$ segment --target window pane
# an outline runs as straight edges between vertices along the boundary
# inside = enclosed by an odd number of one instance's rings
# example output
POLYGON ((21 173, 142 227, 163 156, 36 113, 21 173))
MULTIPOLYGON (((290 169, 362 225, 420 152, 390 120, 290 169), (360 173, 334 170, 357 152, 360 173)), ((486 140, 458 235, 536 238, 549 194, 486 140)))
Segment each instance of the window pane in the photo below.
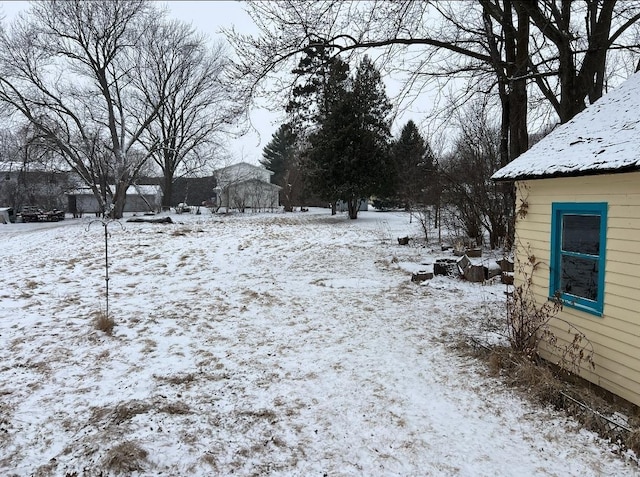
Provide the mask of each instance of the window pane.
POLYGON ((595 301, 597 301, 598 273, 598 261, 595 259, 581 258, 563 255, 561 266, 561 292, 595 301))
POLYGON ((567 251, 593 255, 598 255, 600 246, 600 216, 590 215, 571 215, 567 214, 562 217, 563 222, 562 227, 562 250, 567 251))

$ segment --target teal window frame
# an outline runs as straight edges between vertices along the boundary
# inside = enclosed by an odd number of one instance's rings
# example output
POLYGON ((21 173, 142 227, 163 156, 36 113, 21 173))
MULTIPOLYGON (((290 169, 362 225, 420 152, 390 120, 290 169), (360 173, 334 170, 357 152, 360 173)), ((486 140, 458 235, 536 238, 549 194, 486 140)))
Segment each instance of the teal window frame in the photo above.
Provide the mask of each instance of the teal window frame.
POLYGON ((604 202, 579 203, 564 202, 560 203, 552 203, 550 271, 549 296, 554 297, 559 296, 565 305, 598 316, 602 316, 604 304, 605 271, 606 255, 606 239, 608 203, 604 202), (563 218, 568 215, 596 216, 600 217, 599 236, 599 250, 597 255, 572 251, 566 251, 562 249, 563 226, 563 218), (579 259, 595 260, 598 265, 597 290, 596 299, 594 300, 564 292, 560 292, 561 288, 562 270, 561 264, 563 257, 575 257, 579 259))

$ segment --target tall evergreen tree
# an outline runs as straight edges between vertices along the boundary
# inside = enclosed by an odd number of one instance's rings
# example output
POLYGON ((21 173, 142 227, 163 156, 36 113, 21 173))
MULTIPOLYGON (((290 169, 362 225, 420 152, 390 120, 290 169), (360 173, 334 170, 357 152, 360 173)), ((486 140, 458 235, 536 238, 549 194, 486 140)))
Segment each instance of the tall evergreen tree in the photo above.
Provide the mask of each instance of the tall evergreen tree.
POLYGON ((349 80, 349 65, 339 58, 331 55, 329 49, 320 44, 307 47, 297 67, 291 72, 299 78, 292 91, 292 96, 286 108, 292 128, 298 139, 302 141, 326 119, 328 111, 345 89, 345 85, 349 80))
POLYGON ((320 118, 317 131, 310 136, 308 156, 313 168, 313 177, 316 190, 330 201, 341 200, 347 203, 350 219, 356 219, 360 200, 375 194, 382 194, 388 192, 392 175, 389 153, 390 131, 389 113, 391 108, 379 73, 368 57, 364 57, 359 65, 353 78, 344 78, 342 71, 336 68, 332 69, 322 98, 324 111, 320 118))
POLYGON ((263 150, 263 159, 259 162, 274 173, 271 177, 271 181, 281 187, 280 198, 281 203, 287 212, 292 211, 295 205, 304 205, 304 195, 305 177, 299 163, 299 158, 297 137, 290 124, 284 124, 272 135, 272 139, 263 150))
POLYGON ((420 133, 415 123, 410 119, 403 128, 399 137, 392 145, 391 153, 394 166, 394 198, 397 203, 403 206, 407 211, 419 204, 423 205, 432 201, 432 190, 434 185, 435 159, 430 146, 420 133))
POLYGON ((290 124, 282 124, 272 136, 271 141, 267 144, 263 150, 263 158, 258 162, 266 168, 274 173, 271 178, 271 182, 282 187, 283 181, 287 168, 291 162, 296 150, 296 136, 293 132, 290 124))

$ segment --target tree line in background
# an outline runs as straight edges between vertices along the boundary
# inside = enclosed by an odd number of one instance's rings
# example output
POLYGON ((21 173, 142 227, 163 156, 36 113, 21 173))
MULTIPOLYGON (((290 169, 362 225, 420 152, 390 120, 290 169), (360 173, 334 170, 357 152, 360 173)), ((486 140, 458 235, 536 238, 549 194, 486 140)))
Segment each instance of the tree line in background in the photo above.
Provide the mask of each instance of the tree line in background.
POLYGON ((274 172, 272 181, 282 187, 281 198, 286 211, 316 200, 331 204, 335 214, 337 201, 345 202, 350 219, 357 219, 358 205, 362 199, 373 199, 373 205, 379 209, 401 208, 418 216, 426 236, 433 225, 440 224, 441 206, 445 204, 451 227, 463 231, 462 235, 480 244, 485 233, 489 236, 489 244, 494 248, 503 243, 507 233, 505 210, 509 194, 508 186, 491 182, 490 177, 500 166, 500 130, 491 123, 486 106, 478 102, 470 104, 464 111, 464 117, 457 122, 460 130, 454 141, 453 153, 436 155, 414 121, 408 120, 396 138, 391 138, 391 108, 380 74, 367 56, 362 58, 354 75, 349 75, 349 66, 338 57, 330 55, 325 48, 314 46, 306 50, 294 72, 301 75, 302 81, 293 88, 292 99, 286 106, 290 121, 280 126, 264 149, 261 164, 274 172))
MULTIPOLYGON (((338 57, 347 62, 365 53, 375 57, 382 73, 398 80, 401 86, 396 105, 409 105, 428 91, 436 91, 428 143, 447 144, 438 150, 434 181, 438 199, 449 206, 469 237, 479 237, 483 229, 488 232, 492 247, 512 236, 514 193, 511 187, 494 185, 489 178, 496 169, 505 165, 530 147, 532 130, 548 131, 553 124, 566 122, 600 97, 608 88, 638 69, 640 3, 636 1, 550 0, 482 0, 474 2, 408 0, 404 2, 369 1, 359 2, 332 0, 309 2, 285 0, 278 2, 251 2, 247 9, 261 33, 253 36, 240 35, 232 29, 226 32, 240 58, 234 64, 234 74, 248 105, 258 95, 277 98, 294 97, 300 88, 314 88, 322 82, 295 64, 313 48, 321 48, 326 54, 325 60, 306 66, 319 72, 338 57), (283 69, 295 72, 288 79, 282 75, 283 69)), ((301 150, 308 149, 309 142, 306 136, 300 140, 301 150)))
POLYGON ((268 97, 286 113, 286 120, 264 151, 263 164, 272 169, 286 210, 315 201, 346 204, 351 218, 356 218, 359 200, 373 196, 381 207, 400 207, 413 211, 433 211, 435 221, 443 209, 467 237, 479 240, 486 232, 493 247, 512 235, 514 189, 490 181, 491 174, 529 148, 535 130, 549 130, 554 124, 567 121, 638 67, 640 1, 550 0, 481 0, 474 2, 408 0, 404 2, 327 0, 314 2, 291 0, 246 3, 246 8, 259 33, 251 36, 230 29, 225 33, 237 56, 231 61, 219 42, 212 47, 190 25, 167 19, 152 1, 136 0, 97 2, 48 0, 35 3, 0 34, 0 106, 21 144, 11 154, 3 144, 3 162, 10 155, 24 162, 36 158, 64 162, 64 169, 74 171, 81 184, 92 189, 106 213, 121 217, 128 187, 151 168, 161 171, 165 201, 170 200, 176 179, 202 167, 222 145, 222 137, 260 97, 268 97), (400 110, 425 99, 428 91, 435 92, 431 119, 420 124, 406 122, 395 139, 391 134, 392 122, 400 110), (382 78, 394 78, 401 89, 392 102, 387 95, 382 78))
POLYGON ((87 2, 79 0, 50 0, 35 3, 0 33, 0 102, 6 117, 21 127, 23 146, 34 154, 17 156, 22 162, 35 156, 52 155, 59 161, 57 168, 75 172, 79 186, 90 187, 104 212, 115 218, 122 217, 127 191, 147 169, 159 169, 163 177, 164 206, 168 204, 175 179, 201 167, 221 145, 221 138, 241 112, 231 99, 233 92, 223 78, 228 60, 221 42, 209 47, 206 38, 185 23, 170 19, 151 2, 143 0, 114 0, 107 2, 87 2))

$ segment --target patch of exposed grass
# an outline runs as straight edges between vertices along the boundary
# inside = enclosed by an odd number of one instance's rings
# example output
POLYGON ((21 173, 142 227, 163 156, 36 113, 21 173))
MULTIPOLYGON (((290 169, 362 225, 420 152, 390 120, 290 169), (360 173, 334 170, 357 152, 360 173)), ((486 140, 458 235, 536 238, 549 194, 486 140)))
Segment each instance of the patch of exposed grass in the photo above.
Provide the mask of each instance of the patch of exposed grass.
POLYGON ((184 227, 173 230, 170 234, 170 235, 175 237, 180 236, 184 236, 191 232, 192 232, 192 230, 188 228, 184 227))
POLYGON ((151 339, 148 339, 148 338, 143 340, 145 346, 142 350, 143 353, 150 353, 156 351, 157 347, 157 342, 151 339))
POLYGON ((120 424, 129 420, 130 420, 137 415, 147 413, 153 408, 152 404, 134 400, 129 402, 120 404, 116 406, 111 413, 111 419, 114 424, 120 424))
POLYGON ((240 411, 236 414, 239 416, 250 417, 250 418, 263 419, 270 421, 275 421, 278 415, 274 411, 267 409, 260 409, 258 410, 250 410, 240 411))
POLYGON ((186 403, 182 402, 177 402, 173 403, 169 403, 165 405, 158 408, 158 412, 164 413, 172 415, 185 415, 191 413, 191 409, 186 403))
POLYGON ((67 295, 59 302, 67 306, 74 305, 76 305, 80 303, 80 298, 79 296, 71 295, 67 295))
POLYGON ((138 444, 132 441, 125 441, 115 446, 108 451, 103 461, 104 467, 110 471, 116 474, 128 475, 134 472, 139 472, 144 470, 144 464, 146 463, 148 452, 138 444))
POLYGON ((167 383, 175 385, 180 385, 193 382, 196 378, 193 373, 188 373, 184 374, 181 374, 169 376, 156 376, 156 379, 167 382, 167 383))
POLYGON ((208 451, 202 456, 201 460, 210 466, 214 471, 218 471, 218 459, 214 453, 208 451))
POLYGON ((564 411, 580 422, 582 426, 613 442, 619 442, 622 448, 630 449, 640 456, 640 409, 628 402, 623 402, 609 393, 574 375, 567 373, 545 361, 533 361, 507 347, 490 347, 462 342, 456 348, 484 360, 487 366, 488 374, 499 378, 507 385, 518 390, 524 398, 543 405, 551 405, 556 409, 564 411), (611 417, 622 416, 627 420, 623 425, 616 425, 611 417))
POLYGON ((77 264, 81 262, 81 259, 78 257, 73 257, 66 261, 66 266, 68 270, 73 270, 76 266, 77 264))
POLYGON ((95 329, 101 331, 110 336, 112 336, 113 330, 115 326, 115 321, 112 317, 107 315, 103 312, 99 312, 95 314, 94 323, 95 329))

